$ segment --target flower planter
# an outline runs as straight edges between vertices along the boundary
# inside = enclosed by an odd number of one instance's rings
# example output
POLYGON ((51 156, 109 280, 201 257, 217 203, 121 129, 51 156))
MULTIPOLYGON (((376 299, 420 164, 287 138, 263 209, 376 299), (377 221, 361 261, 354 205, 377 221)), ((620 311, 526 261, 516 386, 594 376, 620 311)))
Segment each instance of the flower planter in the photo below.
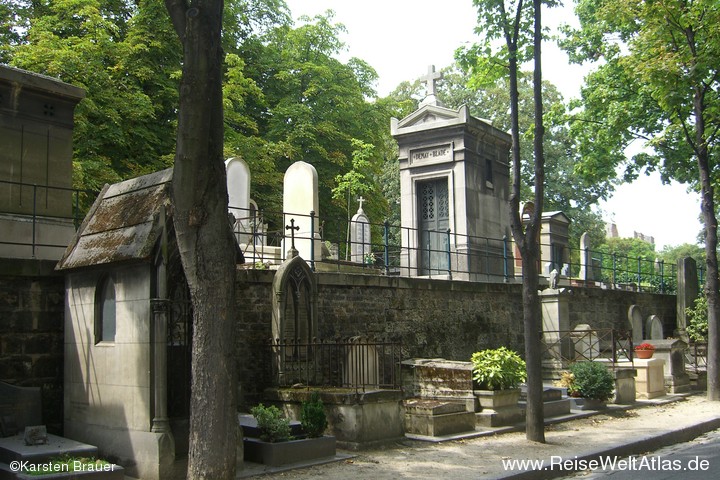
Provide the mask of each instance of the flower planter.
POLYGON ((635 354, 636 358, 641 359, 647 359, 652 358, 653 354, 654 354, 654 350, 635 350, 635 354))
POLYGON ((594 399, 590 398, 584 398, 583 403, 580 407, 581 410, 601 410, 607 408, 607 402, 603 400, 594 399))
POLYGON ((504 407, 517 406, 520 397, 521 391, 520 389, 507 389, 505 390, 474 390, 474 394, 477 398, 480 405, 483 409, 489 409, 496 410, 504 407))
POLYGON ((324 437, 302 439, 271 443, 262 441, 256 438, 244 438, 244 459, 251 462, 260 463, 270 466, 278 466, 327 457, 336 456, 336 440, 334 436, 322 436, 324 437))

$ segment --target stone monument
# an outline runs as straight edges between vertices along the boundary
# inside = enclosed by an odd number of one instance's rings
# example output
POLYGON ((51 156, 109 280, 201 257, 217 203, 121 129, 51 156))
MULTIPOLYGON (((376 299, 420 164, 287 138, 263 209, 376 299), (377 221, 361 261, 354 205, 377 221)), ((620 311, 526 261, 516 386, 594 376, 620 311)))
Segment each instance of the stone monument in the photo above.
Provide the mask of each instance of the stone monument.
MULTIPOLYGON (((308 261, 320 261, 322 257, 321 242, 319 234, 319 227, 320 223, 318 219, 319 212, 318 177, 316 169, 311 165, 301 160, 292 164, 286 172, 284 178, 283 209, 284 225, 289 226, 292 220, 296 229, 294 236, 295 247, 300 257, 308 261)), ((283 252, 287 253, 291 246, 289 233, 283 240, 283 252)))
POLYGON ((368 263, 366 260, 367 256, 371 254, 372 250, 370 223, 368 218, 363 210, 362 205, 364 199, 362 196, 358 198, 359 206, 358 210, 351 220, 350 227, 350 239, 351 261, 358 263, 368 263))
POLYGON ((474 279, 502 279, 512 267, 504 256, 507 247, 501 239, 510 235, 508 202, 509 188, 509 169, 508 162, 511 140, 510 135, 492 126, 490 122, 471 116, 466 105, 454 111, 445 107, 437 100, 437 82, 442 76, 431 67, 423 79, 427 84, 426 96, 417 110, 401 120, 391 119, 391 132, 399 147, 401 195, 401 225, 408 233, 402 235, 401 271, 405 274, 421 276, 447 276, 451 267, 453 278, 474 279))

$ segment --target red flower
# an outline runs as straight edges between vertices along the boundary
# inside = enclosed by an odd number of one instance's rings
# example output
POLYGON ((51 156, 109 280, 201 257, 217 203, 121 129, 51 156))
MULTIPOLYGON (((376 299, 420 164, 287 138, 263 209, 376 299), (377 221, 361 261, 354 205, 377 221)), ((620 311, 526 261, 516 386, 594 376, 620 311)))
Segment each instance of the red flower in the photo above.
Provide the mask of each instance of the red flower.
POLYGON ((643 343, 636 346, 635 346, 634 350, 653 350, 656 348, 651 344, 647 343, 643 343))

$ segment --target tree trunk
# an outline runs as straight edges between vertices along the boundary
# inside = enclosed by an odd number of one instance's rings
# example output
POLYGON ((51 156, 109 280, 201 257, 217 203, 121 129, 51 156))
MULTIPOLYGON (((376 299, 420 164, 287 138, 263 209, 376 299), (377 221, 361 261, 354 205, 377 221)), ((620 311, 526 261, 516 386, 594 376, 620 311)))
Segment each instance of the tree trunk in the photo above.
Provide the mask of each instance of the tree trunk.
POLYGON ((534 138, 534 200, 535 206, 530 223, 526 231, 526 251, 523 255, 523 294, 526 360, 528 377, 527 384, 526 439, 533 441, 545 443, 544 424, 542 370, 542 348, 540 335, 542 334, 542 316, 538 290, 538 267, 540 260, 540 247, 539 242, 544 202, 544 132, 542 90, 541 45, 542 41, 541 0, 533 0, 534 16, 534 73, 533 77, 534 89, 534 117, 535 121, 534 138), (528 258, 525 263, 525 254, 528 258), (525 275, 526 264, 528 269, 525 275))
POLYGON ((709 154, 705 131, 705 112, 704 91, 702 86, 697 86, 695 90, 694 100, 695 120, 695 146, 699 169, 701 190, 701 208, 705 230, 706 273, 705 286, 708 308, 707 396, 708 400, 720 401, 720 351, 719 322, 718 308, 720 304, 718 290, 719 285, 717 251, 718 242, 717 231, 717 219, 715 214, 714 191, 710 171, 709 154))
POLYGON ((230 480, 235 478, 237 438, 236 397, 236 374, 234 349, 235 245, 228 219, 228 199, 223 158, 222 67, 221 31, 223 0, 165 0, 166 6, 184 49, 183 70, 180 92, 177 145, 173 179, 173 217, 181 259, 190 290, 193 308, 192 373, 188 479, 230 480))
POLYGON ((505 38, 510 55, 509 62, 512 151, 512 187, 509 201, 510 209, 512 234, 522 258, 523 278, 523 315, 525 354, 527 381, 526 438, 532 441, 545 443, 544 428, 544 417, 542 396, 541 333, 541 311, 538 291, 539 233, 543 205, 544 185, 544 170, 541 83, 539 36, 541 29, 539 13, 539 0, 534 0, 537 8, 535 15, 535 72, 534 76, 535 88, 535 143, 534 147, 535 165, 535 208, 527 225, 524 230, 520 209, 521 159, 520 150, 518 74, 517 55, 517 42, 519 29, 520 11, 523 7, 523 1, 518 3, 513 33, 506 31, 505 38))

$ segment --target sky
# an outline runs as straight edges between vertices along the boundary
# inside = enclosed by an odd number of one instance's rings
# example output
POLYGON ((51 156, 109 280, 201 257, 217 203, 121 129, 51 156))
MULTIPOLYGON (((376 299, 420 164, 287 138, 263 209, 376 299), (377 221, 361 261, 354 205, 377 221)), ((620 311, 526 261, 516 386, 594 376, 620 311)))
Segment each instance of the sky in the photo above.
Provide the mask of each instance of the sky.
MULTIPOLYGON (((453 63, 453 52, 461 46, 472 44, 478 37, 473 33, 477 16, 471 0, 365 0, 361 2, 348 0, 286 0, 294 18, 298 19, 302 15, 314 16, 330 9, 335 11, 335 21, 345 25, 348 32, 341 37, 348 49, 341 59, 356 57, 368 62, 380 76, 377 88, 379 96, 385 96, 403 81, 411 81, 424 75, 429 65, 435 65, 437 71, 453 63)), ((620 186, 609 201, 599 204, 604 220, 616 223, 620 236, 631 237, 635 231, 654 237, 657 252, 665 245, 679 245, 683 243, 695 243, 701 227, 698 217, 700 212, 699 195, 687 192, 686 186, 678 184, 662 185, 658 174, 643 176, 631 184, 620 186)), ((549 41, 543 47, 543 77, 557 86, 566 99, 578 97, 584 76, 590 71, 588 66, 569 65, 565 54, 549 41)), ((543 21, 550 27, 575 21, 570 6, 543 12, 543 21)))

